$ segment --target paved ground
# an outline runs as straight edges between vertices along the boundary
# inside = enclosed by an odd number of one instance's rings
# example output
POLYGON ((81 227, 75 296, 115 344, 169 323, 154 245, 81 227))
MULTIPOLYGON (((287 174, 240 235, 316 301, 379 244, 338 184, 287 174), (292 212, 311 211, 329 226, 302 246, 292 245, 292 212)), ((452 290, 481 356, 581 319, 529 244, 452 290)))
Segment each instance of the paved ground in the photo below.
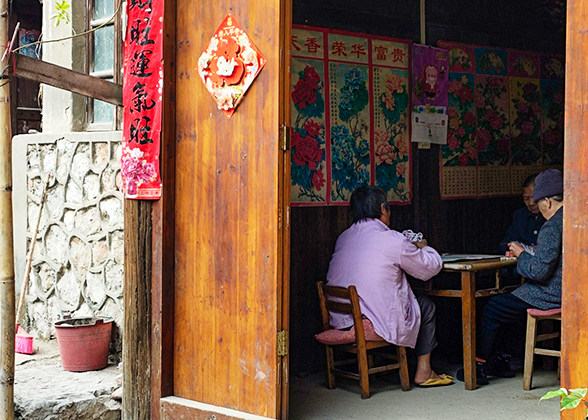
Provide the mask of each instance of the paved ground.
MULTIPOLYGON (((417 420, 492 420, 502 419, 513 420, 559 420, 559 408, 557 399, 544 401, 538 404, 538 399, 548 391, 560 388, 555 371, 536 370, 532 391, 523 391, 522 386, 522 373, 519 367, 516 377, 512 379, 492 378, 490 384, 474 391, 465 391, 461 382, 450 386, 431 389, 412 388, 409 392, 402 392, 396 372, 371 379, 372 398, 362 401, 358 382, 344 378, 338 379, 338 389, 326 390, 324 373, 315 373, 306 378, 291 377, 290 385, 290 420, 380 420, 384 419, 417 420)), ((114 365, 102 370, 82 373, 67 372, 62 369, 56 343, 34 342, 38 352, 31 356, 17 354, 17 365, 15 373, 15 397, 16 419, 39 420, 93 419, 110 420, 120 419, 120 403, 109 396, 116 387, 114 378, 120 373, 114 365)), ((447 372, 454 373, 458 366, 452 366, 447 372)))
POLYGON ((46 343, 35 339, 34 346, 36 350, 35 355, 26 355, 16 354, 15 383, 15 418, 31 420, 67 420, 71 419, 81 420, 90 419, 113 420, 120 419, 120 403, 109 396, 116 387, 115 378, 120 372, 116 366, 110 365, 103 370, 86 372, 68 372, 62 369, 56 342, 46 343))
POLYGON ((393 373, 387 378, 383 376, 371 381, 372 398, 365 400, 361 400, 358 382, 344 378, 339 379, 338 386, 334 391, 326 389, 325 375, 321 373, 311 375, 305 379, 292 378, 290 384, 290 420, 380 420, 384 419, 417 420, 494 420, 502 419, 511 420, 559 420, 559 399, 546 400, 538 404, 539 398, 548 391, 560 388, 555 371, 537 371, 533 379, 534 390, 524 391, 522 387, 522 372, 518 369, 516 378, 508 379, 498 378, 490 380, 490 384, 473 391, 466 391, 460 381, 450 386, 431 389, 424 389, 413 387, 409 392, 403 392, 397 379, 391 375, 398 375, 393 373))

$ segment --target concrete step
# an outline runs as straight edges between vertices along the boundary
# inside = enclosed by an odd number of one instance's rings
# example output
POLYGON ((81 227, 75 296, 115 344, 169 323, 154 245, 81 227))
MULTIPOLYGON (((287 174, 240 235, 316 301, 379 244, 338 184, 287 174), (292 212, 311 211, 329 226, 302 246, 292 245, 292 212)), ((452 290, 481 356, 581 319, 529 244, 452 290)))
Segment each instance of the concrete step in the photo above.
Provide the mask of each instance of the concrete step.
POLYGON ((88 420, 93 419, 112 420, 121 419, 121 403, 110 396, 117 387, 116 377, 121 373, 116 365, 112 364, 101 370, 85 372, 70 372, 63 370, 56 341, 46 342, 34 339, 35 355, 22 355, 17 353, 16 358, 14 398, 15 402, 15 419, 38 420, 88 420))

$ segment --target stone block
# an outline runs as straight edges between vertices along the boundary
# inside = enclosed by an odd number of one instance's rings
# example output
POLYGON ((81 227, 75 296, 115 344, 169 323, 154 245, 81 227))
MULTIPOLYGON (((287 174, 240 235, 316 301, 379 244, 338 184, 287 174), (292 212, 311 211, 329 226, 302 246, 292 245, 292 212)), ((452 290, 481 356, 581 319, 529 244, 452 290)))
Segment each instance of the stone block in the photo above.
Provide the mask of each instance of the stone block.
POLYGON ((100 191, 100 181, 99 176, 94 173, 88 173, 85 177, 83 183, 83 192, 85 200, 92 201, 99 197, 100 191))
POLYGON ((79 232, 86 237, 97 234, 101 231, 101 224, 100 215, 98 210, 95 206, 92 206, 80 209, 76 213, 74 217, 74 226, 75 230, 79 232))

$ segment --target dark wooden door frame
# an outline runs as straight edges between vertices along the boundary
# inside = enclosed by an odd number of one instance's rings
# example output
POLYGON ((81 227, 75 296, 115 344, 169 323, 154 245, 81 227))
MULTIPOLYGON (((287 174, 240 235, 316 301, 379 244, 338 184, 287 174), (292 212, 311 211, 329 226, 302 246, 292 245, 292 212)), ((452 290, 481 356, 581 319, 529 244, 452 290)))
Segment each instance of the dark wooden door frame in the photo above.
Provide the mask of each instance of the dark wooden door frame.
MULTIPOLYGON (((280 87, 280 97, 285 99, 280 104, 280 110, 281 120, 285 122, 283 129, 283 142, 282 147, 284 152, 278 170, 283 173, 279 187, 281 191, 279 196, 281 213, 281 224, 278 240, 281 244, 281 279, 277 280, 281 283, 281 300, 278 314, 280 318, 278 322, 279 328, 287 332, 287 343, 290 342, 290 249, 291 181, 290 127, 291 105, 289 98, 291 74, 291 46, 292 16, 292 6, 293 0, 284 0, 280 19, 282 23, 280 30, 280 38, 284 40, 284 50, 281 55, 282 65, 281 64, 283 82, 280 87)), ((281 420, 288 419, 289 407, 289 356, 290 348, 287 344, 287 354, 281 358, 279 371, 281 387, 278 392, 281 408, 281 420)))
MULTIPOLYGON (((164 82, 163 92, 164 104, 160 162, 161 160, 162 198, 152 203, 143 203, 142 206, 151 206, 152 220, 137 219, 135 213, 125 210, 125 227, 129 227, 129 235, 136 236, 140 231, 138 223, 150 224, 152 233, 151 262, 151 315, 150 319, 151 331, 151 358, 150 419, 157 420, 161 418, 161 399, 173 395, 174 390, 173 379, 174 313, 174 280, 175 178, 175 128, 176 30, 176 0, 166 0, 164 8, 164 58, 163 62, 164 82)), ((284 173, 281 198, 282 203, 280 239, 282 243, 282 253, 280 261, 282 265, 282 299, 280 307, 280 322, 283 329, 288 329, 289 317, 290 205, 290 156, 288 141, 278 169, 284 173)), ((281 56, 284 82, 281 94, 287 97, 290 87, 290 43, 285 41, 285 49, 281 56)), ((291 23, 280 30, 287 41, 291 36, 292 0, 284 0, 282 20, 291 23)), ((286 420, 288 413, 288 387, 276 390, 281 401, 281 417, 286 420)), ((288 384, 288 356, 282 358, 279 373, 284 384, 288 384)), ((283 121, 290 121, 290 102, 285 100, 280 111, 283 121)), ((133 404, 143 401, 139 394, 146 391, 136 388, 129 397, 133 404)), ((289 128, 285 126, 285 133, 289 133, 289 128)), ((137 324, 146 320, 137 319, 137 324)), ((136 354, 140 354, 139 349, 135 348, 136 354)), ((134 308, 138 302, 131 302, 134 308)), ((128 269, 139 270, 136 266, 128 269)))
POLYGON ((151 300, 152 307, 151 348, 151 419, 160 420, 160 398, 173 395, 174 294, 174 238, 175 216, 175 116, 176 42, 176 0, 165 0, 164 5, 163 71, 164 77, 163 93, 164 97, 160 163, 161 161, 162 194, 161 199, 153 203, 152 287, 151 300))
MULTIPOLYGON (((562 305, 562 333, 561 386, 567 388, 584 388, 588 386, 588 359, 585 354, 588 343, 588 318, 585 310, 588 299, 588 264, 586 264, 586 251, 588 247, 588 231, 586 199, 588 195, 588 142, 585 134, 588 130, 588 118, 586 118, 588 83, 588 76, 586 70, 588 66, 588 35, 587 31, 588 13, 588 0, 567 0, 566 63, 565 114, 564 192, 565 200, 564 207, 562 305)), ((586 418, 585 406, 581 403, 576 409, 561 411, 561 418, 568 420, 586 418)))

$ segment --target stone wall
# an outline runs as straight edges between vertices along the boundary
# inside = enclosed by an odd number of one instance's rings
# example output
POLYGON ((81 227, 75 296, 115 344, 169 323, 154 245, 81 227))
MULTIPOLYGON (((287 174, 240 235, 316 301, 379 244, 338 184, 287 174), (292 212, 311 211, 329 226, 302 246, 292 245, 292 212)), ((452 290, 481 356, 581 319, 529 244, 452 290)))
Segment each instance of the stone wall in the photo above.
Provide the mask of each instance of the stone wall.
POLYGON ((120 190, 120 172, 121 132, 80 133, 20 135, 13 138, 13 188, 15 263, 17 294, 21 289, 27 257, 38 215, 45 174, 51 174, 34 251, 23 323, 31 334, 46 341, 54 336, 53 322, 67 317, 108 316, 114 318, 115 324, 111 351, 116 362, 122 350, 122 308, 124 240, 123 235, 123 196, 120 190))

